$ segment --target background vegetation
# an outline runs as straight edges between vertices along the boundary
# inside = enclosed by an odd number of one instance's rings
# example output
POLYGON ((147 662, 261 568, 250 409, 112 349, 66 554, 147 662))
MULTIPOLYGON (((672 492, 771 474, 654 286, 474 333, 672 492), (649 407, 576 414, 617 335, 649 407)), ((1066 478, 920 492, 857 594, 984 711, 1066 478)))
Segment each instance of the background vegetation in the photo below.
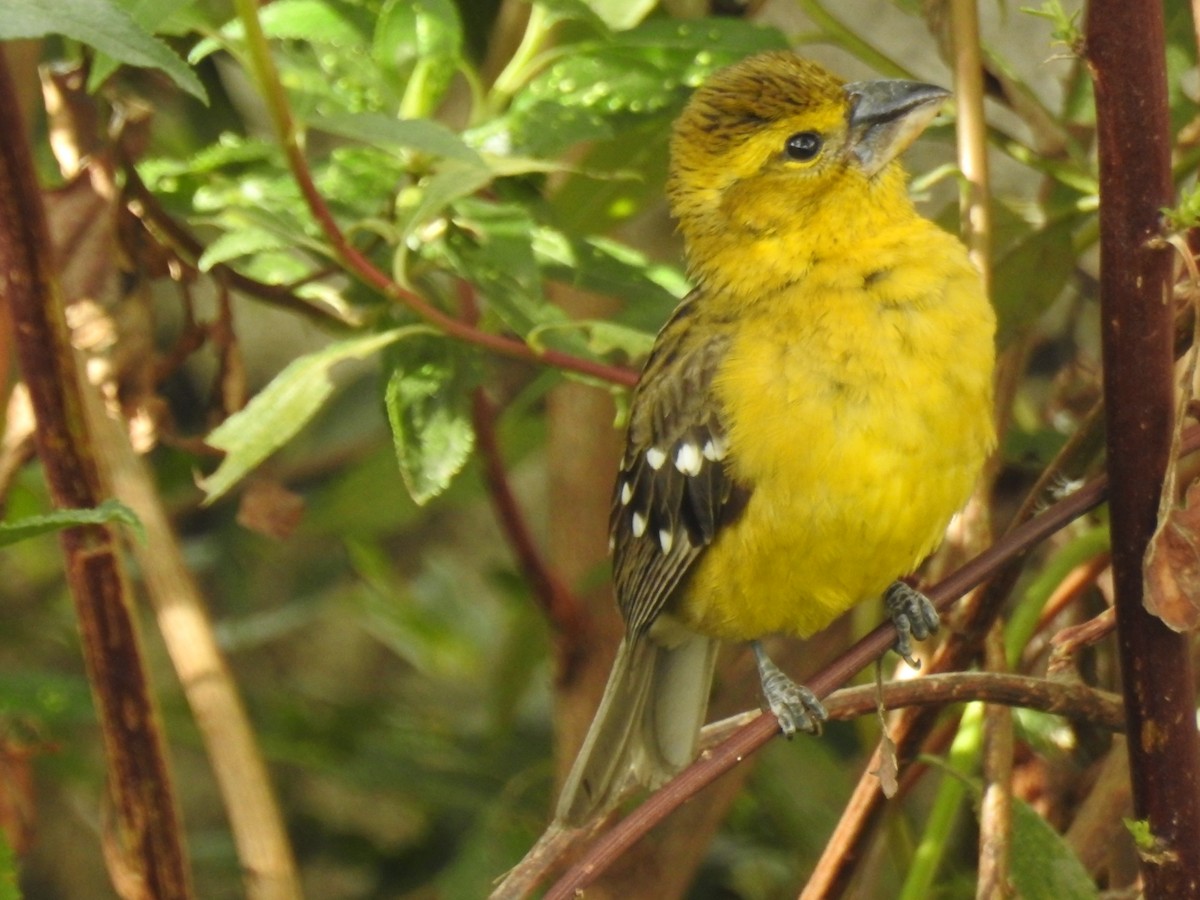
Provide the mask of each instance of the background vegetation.
MULTIPOLYGON (((909 155, 916 195, 949 230, 963 229, 990 277, 1000 318, 1002 447, 977 498, 925 575, 932 584, 1022 518, 1072 495, 1101 465, 1097 134, 1080 9, 1052 0, 1037 8, 971 3, 789 0, 738 3, 662 0, 313 0, 160 2, 65 0, 34 10, 0 1, 0 32, 11 80, 0 92, 20 101, 56 257, 37 284, 63 301, 75 356, 59 345, 63 372, 37 369, 47 353, 19 326, 0 339, 8 417, 0 454, 0 490, 13 542, 0 560, 0 897, 485 897, 543 833, 555 786, 593 712, 619 630, 605 578, 607 505, 626 390, 655 331, 687 286, 661 198, 669 124, 693 87, 718 67, 767 48, 795 47, 848 77, 910 77, 956 86, 960 104, 909 155), (72 357, 87 377, 71 440, 95 466, 93 489, 65 504, 52 461, 37 464, 26 382, 72 384, 72 357), (104 669, 104 635, 89 624, 82 557, 103 552, 131 593, 140 661, 158 707, 124 706, 137 668, 104 669), (163 736, 175 800, 132 797, 108 703, 129 712, 150 760, 163 736), (109 495, 123 550, 94 523, 87 547, 46 535, 54 506, 92 506, 109 495), (186 859, 152 822, 175 804, 184 827, 186 859), (986 98, 987 128, 964 121, 986 98)), ((1161 836, 1134 820, 1125 743, 1102 713, 1053 716, 1020 692, 1013 714, 955 701, 892 727, 903 760, 898 797, 854 824, 847 805, 881 735, 871 715, 831 725, 823 739, 775 742, 701 794, 619 863, 594 896, 737 898, 834 895, 1086 897, 1130 887, 1161 836)), ((1119 692, 1107 521, 1103 510, 1065 524, 969 602, 939 660, 1119 692)), ((1185 184, 1195 171, 1196 29, 1187 3, 1163 4, 1173 172, 1185 184)), ((803 646, 789 645, 789 671, 807 678, 878 621, 880 609, 864 608, 803 646)), ((733 647, 722 664, 713 712, 727 715, 756 704, 751 659, 733 647)), ((29 207, 5 200, 11 221, 32 222, 29 207)), ((119 619, 125 594, 98 600, 119 619)), ((1185 203, 1170 227, 1191 224, 1185 203)))

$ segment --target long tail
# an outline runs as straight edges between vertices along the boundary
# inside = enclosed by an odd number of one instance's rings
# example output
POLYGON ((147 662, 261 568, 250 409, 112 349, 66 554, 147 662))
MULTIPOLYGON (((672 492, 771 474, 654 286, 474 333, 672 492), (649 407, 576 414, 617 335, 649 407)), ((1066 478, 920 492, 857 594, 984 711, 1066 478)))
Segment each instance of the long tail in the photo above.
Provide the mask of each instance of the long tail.
POLYGON ((601 703, 562 790, 556 812, 556 821, 571 826, 580 826, 613 806, 629 778, 653 790, 695 759, 699 731, 704 722, 716 654, 716 641, 696 634, 669 648, 645 638, 625 638, 620 645, 601 703))

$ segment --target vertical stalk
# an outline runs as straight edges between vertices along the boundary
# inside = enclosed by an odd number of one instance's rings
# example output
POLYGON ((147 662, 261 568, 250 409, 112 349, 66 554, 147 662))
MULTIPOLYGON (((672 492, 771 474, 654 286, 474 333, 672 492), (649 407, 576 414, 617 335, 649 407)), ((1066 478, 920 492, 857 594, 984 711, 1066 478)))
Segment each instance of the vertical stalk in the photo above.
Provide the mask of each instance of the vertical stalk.
POLYGON ((1113 566, 1119 646, 1128 725, 1131 777, 1136 818, 1147 823, 1150 839, 1139 846, 1146 897, 1195 897, 1200 890, 1200 745, 1197 739, 1195 695, 1188 636, 1174 632, 1143 608, 1143 558, 1155 527, 1160 494, 1170 451, 1174 400, 1171 291, 1172 251, 1153 239, 1160 234, 1160 209, 1173 203, 1162 5, 1154 0, 1092 0, 1086 22, 1087 59, 1095 87, 1100 177, 1101 306, 1113 566))
MULTIPOLYGON (((189 871, 159 724, 144 667, 139 638, 115 535, 105 526, 67 528, 60 538, 80 632, 82 650, 104 739, 112 810, 112 833, 105 838, 111 876, 123 898, 181 900, 191 896, 189 871)), ((0 144, 0 288, 7 298, 17 359, 37 418, 36 443, 51 496, 58 507, 94 508, 103 499, 99 474, 85 421, 79 380, 55 277, 48 233, 25 131, 4 52, 0 46, 0 131, 7 136, 0 144)))

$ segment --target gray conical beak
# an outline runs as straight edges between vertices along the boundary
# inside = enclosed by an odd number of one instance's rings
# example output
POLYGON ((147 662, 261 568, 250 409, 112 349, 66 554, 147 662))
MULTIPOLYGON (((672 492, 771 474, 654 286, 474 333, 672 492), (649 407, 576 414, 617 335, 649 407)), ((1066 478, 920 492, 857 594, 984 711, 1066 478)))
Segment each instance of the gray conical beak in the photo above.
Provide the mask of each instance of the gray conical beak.
POLYGON ((849 150, 867 176, 873 176, 908 147, 930 122, 949 95, 948 90, 929 84, 899 80, 877 80, 847 84, 844 89, 851 103, 849 150))

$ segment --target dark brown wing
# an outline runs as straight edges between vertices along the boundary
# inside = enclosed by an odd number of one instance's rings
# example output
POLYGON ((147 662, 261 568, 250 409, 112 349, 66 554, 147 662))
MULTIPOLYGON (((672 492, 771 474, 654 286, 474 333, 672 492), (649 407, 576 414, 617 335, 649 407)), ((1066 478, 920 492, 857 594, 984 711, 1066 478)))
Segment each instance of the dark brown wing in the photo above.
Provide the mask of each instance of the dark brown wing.
POLYGON ((712 390, 712 379, 731 342, 727 330, 695 328, 698 313, 692 296, 684 300, 661 331, 633 396, 626 448, 614 493, 610 525, 617 599, 630 635, 643 634, 667 603, 691 567, 715 537, 720 526, 738 513, 750 494, 736 485, 725 470, 726 434, 712 390))

